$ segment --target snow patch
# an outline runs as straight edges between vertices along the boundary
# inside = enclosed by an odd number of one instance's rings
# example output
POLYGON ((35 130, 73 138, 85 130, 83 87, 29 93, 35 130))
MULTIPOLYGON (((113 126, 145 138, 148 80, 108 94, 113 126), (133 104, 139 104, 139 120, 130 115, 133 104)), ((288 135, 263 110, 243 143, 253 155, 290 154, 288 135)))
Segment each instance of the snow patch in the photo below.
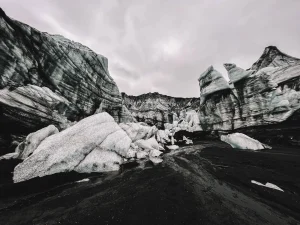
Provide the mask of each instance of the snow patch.
POLYGON ((77 183, 81 183, 90 181, 90 179, 88 178, 84 178, 86 179, 83 179, 75 182, 77 183))
POLYGON ((254 180, 251 180, 251 183, 261 186, 262 186, 274 189, 280 191, 284 192, 284 190, 278 187, 278 186, 268 182, 265 184, 263 184, 254 180))

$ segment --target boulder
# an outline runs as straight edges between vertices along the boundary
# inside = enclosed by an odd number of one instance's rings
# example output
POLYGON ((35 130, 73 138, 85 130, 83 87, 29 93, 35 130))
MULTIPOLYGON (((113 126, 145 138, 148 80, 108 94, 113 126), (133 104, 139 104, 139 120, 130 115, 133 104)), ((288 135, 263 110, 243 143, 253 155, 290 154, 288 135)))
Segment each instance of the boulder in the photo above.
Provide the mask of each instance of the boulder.
POLYGON ((189 139, 184 136, 183 137, 183 141, 187 142, 185 143, 188 144, 193 144, 193 141, 189 139))
POLYGON ((30 134, 27 136, 25 141, 18 145, 16 151, 19 152, 19 157, 17 158, 23 159, 27 158, 30 154, 32 154, 42 141, 48 137, 54 134, 59 133, 59 130, 53 125, 49 125, 49 126, 30 134))
POLYGON ((221 135, 220 139, 225 142, 229 144, 234 148, 243 149, 260 150, 268 148, 268 149, 272 148, 270 146, 263 144, 256 140, 244 134, 240 133, 232 133, 234 134, 222 135, 221 135))
POLYGON ((163 162, 163 159, 156 157, 149 157, 150 161, 155 165, 163 162))
POLYGON ((173 129, 174 126, 172 125, 174 124, 166 123, 165 122, 164 127, 166 130, 169 130, 173 129))
POLYGON ((188 122, 184 120, 183 120, 179 122, 178 126, 180 129, 181 130, 187 130, 185 131, 189 130, 189 126, 190 127, 188 122))
POLYGON ((158 145, 159 147, 160 152, 161 151, 165 151, 164 147, 160 144, 158 145))
POLYGON ((50 136, 59 132, 59 131, 54 125, 50 125, 48 126, 28 135, 25 140, 18 145, 15 151, 15 153, 9 153, 4 156, 0 157, 0 159, 3 158, 8 159, 9 157, 14 158, 24 159, 28 157, 29 155, 33 154, 34 151, 44 139, 50 136))
POLYGON ((155 150, 151 150, 149 154, 149 157, 158 157, 163 153, 161 151, 154 149, 155 150))
POLYGON ((131 140, 123 129, 121 129, 111 116, 107 113, 100 113, 86 118, 68 128, 43 140, 32 155, 27 158, 21 163, 14 168, 14 182, 19 182, 36 177, 40 177, 61 172, 76 171, 83 171, 88 172, 87 168, 94 168, 88 163, 96 163, 93 159, 93 155, 97 158, 101 160, 97 166, 97 172, 101 171, 101 168, 107 171, 104 165, 106 161, 111 168, 115 169, 112 162, 121 162, 119 157, 115 156, 117 155, 124 158, 128 157, 128 151, 130 147, 131 140), (98 152, 103 150, 110 151, 117 154, 100 153, 98 152), (92 153, 92 157, 88 155, 92 153))
POLYGON ((156 126, 152 126, 148 133, 149 134, 147 134, 145 139, 148 139, 156 135, 156 134, 158 130, 156 126))
POLYGON ((17 159, 19 156, 19 152, 15 152, 11 153, 8 153, 0 157, 0 160, 4 160, 17 159))
POLYGON ((127 134, 131 139, 134 142, 141 139, 147 139, 155 135, 157 129, 155 126, 151 127, 150 126, 138 123, 120 123, 119 125, 127 134))
POLYGON ((124 161, 122 157, 115 152, 111 151, 112 150, 107 150, 97 147, 90 153, 86 156, 82 162, 77 166, 73 169, 77 172, 82 173, 103 172, 116 171, 120 170, 120 166, 123 162, 124 161))
POLYGON ((139 140, 135 142, 135 144, 146 151, 156 150, 154 149, 159 150, 160 148, 160 147, 155 138, 154 137, 147 140, 139 140))
POLYGON ((149 126, 147 123, 143 122, 139 122, 137 123, 143 126, 149 126))
POLYGON ((130 147, 126 156, 126 158, 135 158, 136 156, 136 152, 137 154, 138 149, 135 149, 130 147))
POLYGON ((142 159, 146 158, 149 154, 148 152, 144 151, 138 150, 136 154, 136 158, 138 159, 142 159))
POLYGON ((167 130, 158 130, 156 136, 156 140, 157 138, 158 143, 166 144, 166 143, 171 141, 169 137, 169 131, 167 130))
POLYGON ((179 146, 175 145, 168 145, 170 146, 165 146, 170 150, 175 150, 179 148, 179 146))
POLYGON ((139 147, 134 143, 131 143, 130 146, 132 149, 136 149, 136 151, 139 147))
POLYGON ((176 128, 178 125, 179 121, 173 121, 173 128, 176 128))
POLYGON ((172 136, 171 132, 169 131, 171 130, 165 129, 165 132, 168 137, 172 136))

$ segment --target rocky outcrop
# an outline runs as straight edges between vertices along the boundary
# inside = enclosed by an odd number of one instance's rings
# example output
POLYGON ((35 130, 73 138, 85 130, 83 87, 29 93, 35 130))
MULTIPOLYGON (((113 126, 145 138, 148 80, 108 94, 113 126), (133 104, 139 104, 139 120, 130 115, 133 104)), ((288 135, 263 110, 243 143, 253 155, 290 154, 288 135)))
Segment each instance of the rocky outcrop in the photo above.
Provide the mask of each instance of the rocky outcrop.
POLYGON ((172 97, 160 94, 156 92, 154 93, 150 93, 137 96, 133 96, 122 93, 122 96, 124 104, 128 109, 131 113, 134 118, 139 122, 145 122, 150 125, 155 125, 159 128, 163 128, 164 123, 172 123, 176 118, 180 116, 180 112, 185 110, 192 109, 198 111, 199 109, 199 98, 180 98, 172 97))
MULTIPOLYGON (((43 124, 57 124, 61 127, 65 126, 68 122, 67 117, 63 115, 70 113, 75 112, 74 108, 68 107, 72 105, 69 101, 60 95, 53 92, 47 87, 41 87, 34 85, 25 85, 27 86, 18 87, 14 89, 5 88, 0 90, 0 104, 2 111, 2 118, 6 118, 10 121, 14 121, 16 123, 21 126, 22 125, 28 128, 33 129, 42 125, 43 124)), ((11 124, 8 122, 7 127, 11 124)))
POLYGON ((246 71, 243 69, 238 67, 234 64, 229 63, 225 63, 224 66, 228 72, 229 80, 230 78, 230 83, 235 83, 239 81, 240 80, 244 79, 248 77, 254 73, 256 72, 254 70, 250 70, 246 71))
POLYGON ((210 66, 206 71, 201 74, 198 80, 199 81, 200 91, 200 98, 201 104, 206 100, 206 96, 210 95, 217 92, 230 89, 230 87, 228 83, 224 78, 221 73, 220 73, 213 68, 213 66, 210 66))
POLYGON ((258 150, 267 149, 265 148, 271 149, 271 147, 267 145, 263 144, 256 140, 244 134, 240 133, 232 133, 234 134, 222 135, 221 135, 220 139, 225 142, 229 144, 234 148, 243 149, 258 150))
POLYGON ((80 121, 76 124, 59 133, 51 135, 39 144, 37 148, 33 151, 32 155, 27 158, 14 169, 14 182, 19 182, 30 179, 34 177, 40 177, 56 173, 73 171, 82 172, 90 172, 97 171, 97 172, 118 170, 120 165, 123 161, 123 158, 128 158, 128 151, 132 142, 124 130, 119 127, 118 125, 110 115, 106 113, 101 113, 88 117, 80 121))
POLYGON ((92 114, 102 112, 107 112, 115 118, 116 122, 124 122, 132 119, 125 106, 122 106, 122 99, 116 84, 110 75, 108 69, 108 60, 103 56, 94 52, 87 47, 58 35, 51 35, 47 33, 39 31, 27 25, 10 18, 0 8, 0 136, 1 146, 12 142, 14 136, 26 135, 50 124, 53 124, 59 127, 67 121, 77 121, 92 114))
POLYGON ((263 68, 270 67, 276 67, 292 65, 296 64, 300 62, 300 59, 290 56, 280 51, 277 47, 273 46, 268 46, 264 51, 261 57, 252 65, 251 70, 255 70, 257 71, 263 68))
POLYGON ((238 67, 234 64, 224 64, 228 72, 230 80, 230 84, 222 77, 222 75, 211 67, 204 73, 199 78, 201 104, 200 105, 200 122, 203 130, 224 130, 231 131, 239 129, 245 129, 251 127, 255 127, 278 124, 284 122, 293 115, 299 113, 300 103, 300 60, 289 56, 281 52, 275 47, 271 46, 266 48, 260 59, 252 66, 250 70, 244 70, 238 67))
MULTIPOLYGON (((293 65, 290 60, 288 64, 282 64, 277 67, 265 67, 255 71, 246 71, 237 67, 233 64, 225 64, 225 68, 228 69, 229 77, 232 78, 230 87, 225 85, 225 79, 221 77, 223 83, 222 87, 227 87, 226 89, 221 87, 217 88, 215 83, 204 84, 200 82, 200 97, 202 101, 200 113, 201 123, 206 129, 219 130, 228 130, 251 126, 271 124, 281 122, 285 120, 299 108, 300 94, 299 89, 300 65, 300 61, 294 61, 293 65), (208 96, 206 89, 212 89, 208 96)), ((211 76, 209 72, 203 77, 211 76)), ((264 52, 269 52, 268 47, 264 52)), ((210 69, 214 73, 218 72, 210 69)), ((264 61, 263 58, 258 61, 264 61)))

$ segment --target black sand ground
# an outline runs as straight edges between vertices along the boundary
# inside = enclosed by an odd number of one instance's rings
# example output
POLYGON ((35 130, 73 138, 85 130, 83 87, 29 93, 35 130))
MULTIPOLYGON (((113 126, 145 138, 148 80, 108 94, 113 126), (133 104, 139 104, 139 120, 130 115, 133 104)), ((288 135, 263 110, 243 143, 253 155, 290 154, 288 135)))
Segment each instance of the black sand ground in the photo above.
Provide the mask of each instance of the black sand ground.
POLYGON ((91 181, 80 183, 70 182, 84 177, 71 174, 66 184, 67 178, 61 175, 57 175, 18 184, 1 184, 0 189, 1 194, 0 205, 0 224, 82 224, 86 225, 93 224, 213 224, 227 225, 238 224, 266 224, 291 225, 300 224, 300 149, 294 148, 275 148, 271 150, 259 152, 245 151, 232 149, 220 142, 202 142, 190 147, 183 147, 179 151, 166 154, 164 162, 157 166, 148 166, 141 168, 128 169, 120 174, 114 173, 107 175, 91 175, 91 181), (275 184, 284 190, 283 192, 251 184, 252 179, 263 183, 268 182, 275 184), (55 181, 56 185, 48 186, 55 181))

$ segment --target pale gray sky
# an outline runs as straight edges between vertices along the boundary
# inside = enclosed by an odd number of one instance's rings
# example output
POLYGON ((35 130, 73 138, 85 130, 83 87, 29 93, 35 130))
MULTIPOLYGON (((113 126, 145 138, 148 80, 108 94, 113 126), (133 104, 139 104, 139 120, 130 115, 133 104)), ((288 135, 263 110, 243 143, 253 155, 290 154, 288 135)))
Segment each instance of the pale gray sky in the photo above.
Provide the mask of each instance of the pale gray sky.
POLYGON ((284 52, 295 57, 300 57, 300 0, 157 0, 14 0, 0 0, 0 5, 9 16, 48 33, 63 35, 68 38, 86 45, 96 52, 108 57, 110 74, 118 84, 120 91, 135 95, 155 91, 172 96, 199 97, 198 77, 208 66, 212 65, 226 76, 226 72, 222 65, 227 62, 236 63, 239 67, 248 68, 257 60, 266 46, 275 45, 284 52))

